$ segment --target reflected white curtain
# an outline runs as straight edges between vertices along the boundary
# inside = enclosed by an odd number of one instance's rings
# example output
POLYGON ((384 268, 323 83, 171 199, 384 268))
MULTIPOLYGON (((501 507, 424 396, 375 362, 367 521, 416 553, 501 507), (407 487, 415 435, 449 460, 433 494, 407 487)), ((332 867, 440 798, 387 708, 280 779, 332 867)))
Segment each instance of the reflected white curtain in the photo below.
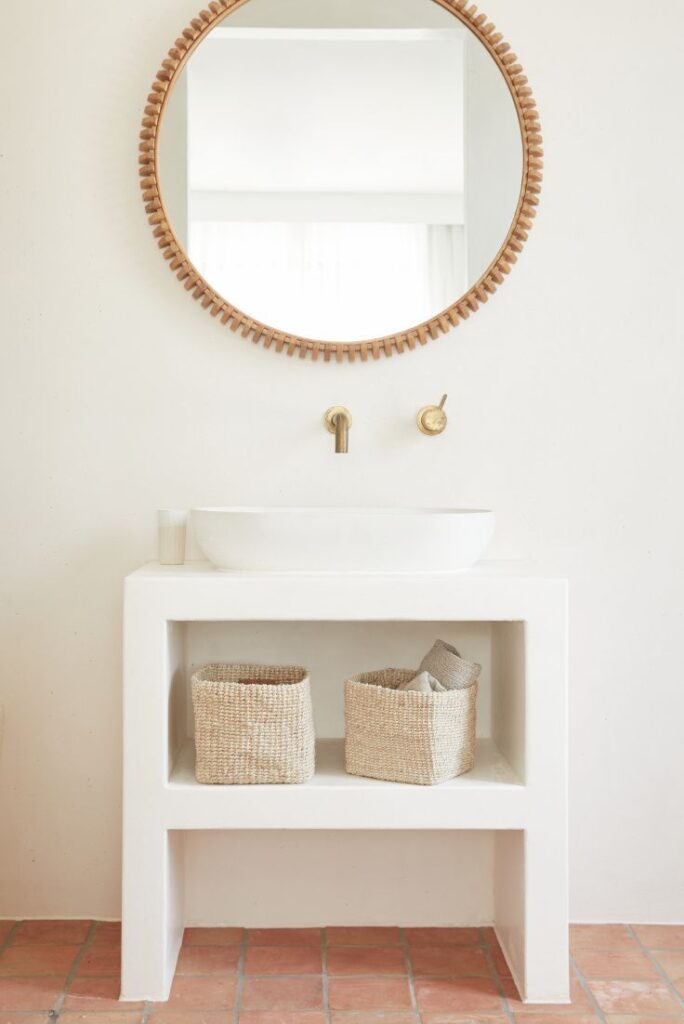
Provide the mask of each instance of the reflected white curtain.
POLYGON ((294 223, 197 221, 190 224, 190 257, 213 289, 252 316, 294 334, 328 340, 356 340, 398 331, 435 315, 466 290, 464 235, 462 226, 376 223, 294 223))

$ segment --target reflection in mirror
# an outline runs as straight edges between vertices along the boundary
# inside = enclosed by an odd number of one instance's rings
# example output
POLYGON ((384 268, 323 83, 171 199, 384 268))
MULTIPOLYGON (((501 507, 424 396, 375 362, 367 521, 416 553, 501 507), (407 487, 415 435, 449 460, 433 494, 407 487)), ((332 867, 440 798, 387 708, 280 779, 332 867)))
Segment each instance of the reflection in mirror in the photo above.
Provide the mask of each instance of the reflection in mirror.
POLYGON ((171 226, 196 267, 215 292, 256 319, 294 335, 328 341, 355 341, 399 332, 431 318, 464 294, 484 274, 503 244, 517 209, 522 179, 522 139, 515 105, 500 69, 476 37, 461 22, 431 0, 251 0, 215 28, 191 56, 171 95, 161 128, 159 163, 161 190, 171 226))

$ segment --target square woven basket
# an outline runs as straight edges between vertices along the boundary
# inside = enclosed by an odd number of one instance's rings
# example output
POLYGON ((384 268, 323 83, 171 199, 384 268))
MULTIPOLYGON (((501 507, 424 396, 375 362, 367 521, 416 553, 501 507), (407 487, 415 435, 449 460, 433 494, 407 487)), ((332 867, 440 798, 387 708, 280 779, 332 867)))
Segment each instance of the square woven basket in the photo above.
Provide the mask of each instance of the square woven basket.
POLYGON ((474 767, 475 753, 477 682, 466 689, 426 694, 413 691, 397 691, 399 685, 414 678, 415 670, 390 669, 362 674, 345 681, 345 711, 346 733, 345 750, 346 770, 349 774, 396 782, 430 785, 438 784, 470 771, 474 767))
POLYGON ((192 697, 195 723, 196 777, 198 782, 206 784, 261 784, 304 783, 313 776, 315 765, 315 740, 309 676, 305 668, 279 666, 210 664, 192 675, 192 697))

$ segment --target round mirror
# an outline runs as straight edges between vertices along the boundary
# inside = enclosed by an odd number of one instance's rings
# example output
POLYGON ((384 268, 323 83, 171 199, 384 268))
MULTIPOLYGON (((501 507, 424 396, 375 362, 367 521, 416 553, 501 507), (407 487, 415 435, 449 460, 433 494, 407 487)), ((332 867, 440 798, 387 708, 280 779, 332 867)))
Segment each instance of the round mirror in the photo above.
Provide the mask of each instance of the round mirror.
POLYGON ((541 183, 541 155, 534 103, 515 56, 483 16, 456 0, 241 0, 210 4, 172 49, 150 97, 143 134, 143 187, 161 247, 188 289, 225 322, 258 340, 294 351, 366 357, 414 346, 461 321, 500 284, 524 241, 541 183))

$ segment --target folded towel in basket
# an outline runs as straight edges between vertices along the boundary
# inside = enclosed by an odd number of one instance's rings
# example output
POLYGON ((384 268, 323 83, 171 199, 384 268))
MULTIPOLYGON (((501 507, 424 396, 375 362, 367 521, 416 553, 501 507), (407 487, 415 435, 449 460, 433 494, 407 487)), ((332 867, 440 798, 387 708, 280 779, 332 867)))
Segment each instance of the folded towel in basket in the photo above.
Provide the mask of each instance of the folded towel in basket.
POLYGON ((467 689, 478 680, 481 670, 481 665, 469 662, 462 658, 456 648, 441 640, 437 640, 430 651, 423 659, 419 668, 420 673, 428 673, 438 681, 445 690, 467 689))
POLYGON ((423 671, 411 679, 401 684, 396 688, 401 691, 415 691, 428 694, 434 692, 446 692, 446 688, 433 676, 429 672, 423 671))

